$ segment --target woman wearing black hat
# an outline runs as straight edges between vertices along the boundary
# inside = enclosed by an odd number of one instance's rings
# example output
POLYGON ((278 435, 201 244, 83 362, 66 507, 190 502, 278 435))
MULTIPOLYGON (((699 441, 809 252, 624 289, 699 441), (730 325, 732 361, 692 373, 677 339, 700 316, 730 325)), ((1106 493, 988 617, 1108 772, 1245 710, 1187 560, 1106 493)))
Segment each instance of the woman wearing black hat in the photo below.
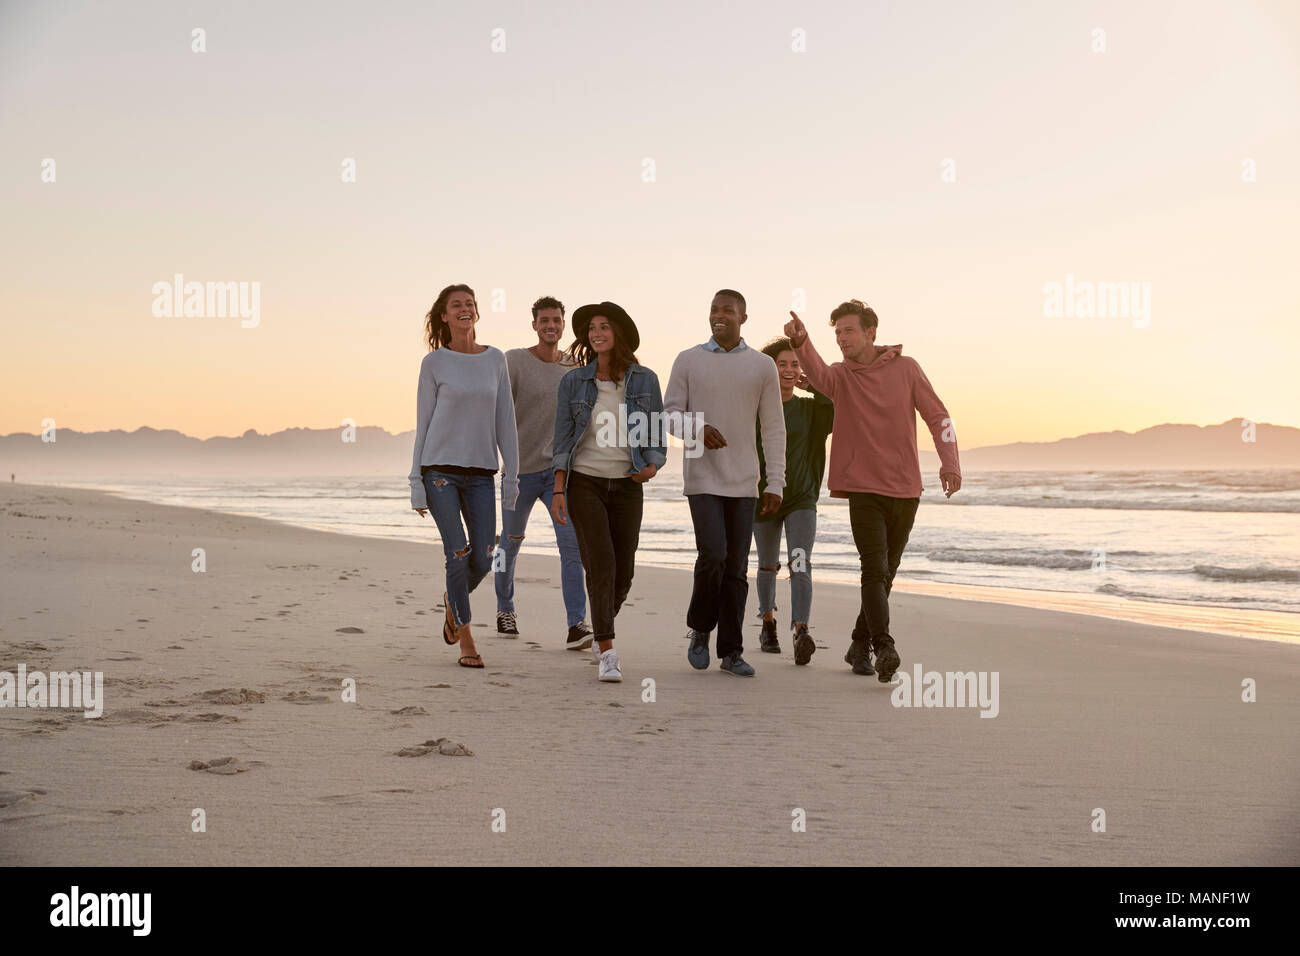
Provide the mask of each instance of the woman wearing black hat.
POLYGON ((552 505, 553 518, 560 523, 573 523, 585 572, 594 630, 593 652, 600 666, 599 679, 610 683, 623 680, 614 646, 614 620, 630 590, 642 516, 644 484, 666 463, 666 433, 662 425, 662 394, 656 373, 637 363, 638 331, 628 313, 609 301, 580 307, 572 318, 576 340, 567 352, 579 366, 562 377, 558 391, 553 464, 556 483, 552 505))

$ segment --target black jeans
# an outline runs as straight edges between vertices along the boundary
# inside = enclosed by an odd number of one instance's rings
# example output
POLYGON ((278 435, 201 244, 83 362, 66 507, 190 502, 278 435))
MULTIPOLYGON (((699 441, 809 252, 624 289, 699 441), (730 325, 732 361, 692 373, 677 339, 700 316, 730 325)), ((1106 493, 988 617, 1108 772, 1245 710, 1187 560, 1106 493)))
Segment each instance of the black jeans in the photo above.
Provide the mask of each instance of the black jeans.
POLYGON ((872 493, 849 493, 850 523, 861 566, 861 607, 852 635, 854 641, 870 641, 870 647, 879 648, 881 639, 890 638, 888 597, 918 509, 919 498, 894 498, 872 493))
POLYGON ((743 650, 742 629, 748 589, 747 576, 756 500, 752 497, 726 497, 708 494, 687 495, 693 523, 698 555, 694 573, 694 585, 687 616, 688 628, 707 634, 717 627, 716 651, 720 658, 743 650))
POLYGON ((576 535, 585 575, 595 640, 613 640, 615 636, 614 620, 629 593, 634 573, 634 559, 638 544, 643 508, 643 485, 630 478, 598 478, 575 471, 569 476, 566 507, 576 535))

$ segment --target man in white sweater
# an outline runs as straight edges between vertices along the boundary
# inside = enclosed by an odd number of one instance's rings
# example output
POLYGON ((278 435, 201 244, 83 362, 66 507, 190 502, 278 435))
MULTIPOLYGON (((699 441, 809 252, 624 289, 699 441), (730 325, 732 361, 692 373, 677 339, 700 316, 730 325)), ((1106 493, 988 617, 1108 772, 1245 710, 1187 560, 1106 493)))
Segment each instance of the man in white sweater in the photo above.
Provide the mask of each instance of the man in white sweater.
POLYGON ((687 615, 688 660, 697 670, 709 667, 709 634, 718 627, 717 650, 722 670, 737 676, 754 676, 754 668, 742 659, 742 628, 748 588, 747 575, 759 476, 754 422, 759 422, 767 467, 767 484, 761 509, 764 514, 778 510, 785 481, 785 423, 776 365, 761 352, 748 348, 739 332, 747 317, 744 296, 727 288, 715 294, 710 308, 710 341, 680 353, 673 366, 664 398, 665 420, 678 438, 699 440, 697 435, 680 433, 681 423, 703 419, 703 455, 684 458, 684 491, 690 506, 698 551, 692 596, 687 615))

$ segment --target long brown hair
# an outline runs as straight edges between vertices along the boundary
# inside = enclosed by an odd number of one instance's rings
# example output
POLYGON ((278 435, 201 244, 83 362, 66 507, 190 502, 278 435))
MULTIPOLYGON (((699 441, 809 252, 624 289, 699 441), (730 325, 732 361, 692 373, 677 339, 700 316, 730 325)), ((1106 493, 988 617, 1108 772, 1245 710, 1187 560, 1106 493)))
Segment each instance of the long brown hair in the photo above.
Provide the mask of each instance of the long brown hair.
MULTIPOLYGON (((613 382, 617 383, 622 381, 629 366, 633 364, 640 364, 637 356, 628 348, 621 330, 616 323, 606 317, 613 335, 613 346, 609 362, 609 371, 613 382)), ((585 338, 576 339, 566 351, 566 355, 576 364, 583 366, 597 359, 597 354, 585 338)), ((590 323, 586 328, 589 337, 590 323)))
POLYGON ((431 351, 449 345, 451 337, 450 329, 443 319, 450 296, 457 292, 467 293, 474 299, 477 312, 477 297, 472 288, 465 284, 454 284, 443 288, 425 318, 425 341, 431 351))

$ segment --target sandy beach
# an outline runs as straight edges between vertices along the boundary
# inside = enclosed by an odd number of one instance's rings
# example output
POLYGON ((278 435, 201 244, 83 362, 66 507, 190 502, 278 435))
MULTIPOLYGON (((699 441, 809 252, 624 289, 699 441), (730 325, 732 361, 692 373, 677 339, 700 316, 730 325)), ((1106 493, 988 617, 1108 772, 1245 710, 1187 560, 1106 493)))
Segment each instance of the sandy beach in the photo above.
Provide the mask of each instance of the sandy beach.
POLYGON ((894 707, 891 687, 852 674, 842 660, 858 599, 852 586, 817 584, 812 631, 819 648, 809 667, 794 667, 785 630, 781 657, 758 653, 752 582, 745 654, 759 672, 752 681, 688 668, 683 635, 689 573, 641 567, 618 625, 624 684, 598 684, 590 654, 565 650, 557 561, 521 555, 517 580, 520 639, 497 637, 490 580, 471 596, 485 671, 464 670, 439 636, 443 557, 430 523, 428 544, 351 537, 217 513, 125 500, 94 491, 11 483, 0 494, 0 671, 103 671, 103 717, 88 720, 79 710, 0 708, 0 863, 32 865, 426 864, 922 864, 1239 865, 1300 863, 1300 646, 994 603, 898 593, 891 604, 903 670, 998 672, 998 716, 986 720, 977 708, 894 707), (440 737, 474 751, 472 756, 397 754, 440 737), (229 756, 240 773, 193 768, 229 756), (1243 679, 1257 681, 1257 702, 1242 702, 1243 679), (193 549, 204 548, 206 571, 192 571, 193 549), (1105 810, 1106 832, 1093 832, 1094 809, 1105 810), (653 679, 655 702, 643 702, 643 678, 653 679), (342 700, 346 680, 356 681, 356 702, 342 700), (207 832, 192 829, 195 809, 202 808, 207 832), (791 830, 802 809, 807 832, 791 830))

